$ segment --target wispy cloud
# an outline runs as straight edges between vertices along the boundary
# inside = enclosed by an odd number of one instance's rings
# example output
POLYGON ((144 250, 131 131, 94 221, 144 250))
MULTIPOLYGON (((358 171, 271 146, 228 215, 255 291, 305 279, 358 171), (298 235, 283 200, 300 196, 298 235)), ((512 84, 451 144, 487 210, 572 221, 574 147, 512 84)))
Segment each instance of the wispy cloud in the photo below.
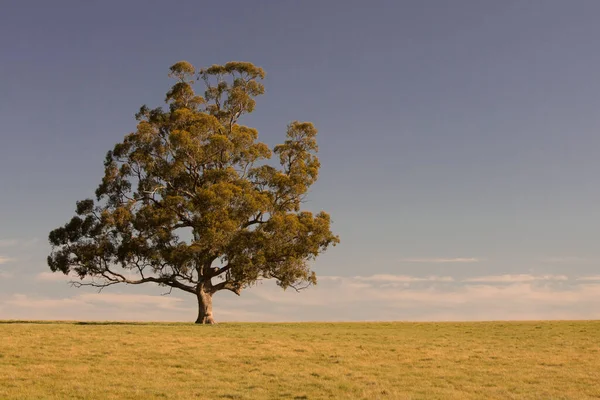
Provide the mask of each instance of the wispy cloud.
POLYGON ((282 293, 274 287, 264 285, 249 292, 266 304, 277 304, 282 311, 281 318, 292 315, 294 319, 302 320, 302 315, 309 319, 362 320, 436 320, 557 319, 600 318, 600 284, 580 283, 560 275, 531 277, 527 275, 514 275, 509 278, 482 277, 448 282, 431 280, 426 282, 415 279, 406 286, 401 287, 389 286, 395 280, 391 277, 387 283, 379 278, 365 281, 364 277, 346 277, 330 278, 303 293, 282 293), (364 283, 370 282, 370 286, 355 287, 356 282, 364 283), (309 313, 315 313, 311 319, 309 313))
POLYGON ((13 258, 5 257, 4 256, 0 256, 0 265, 5 264, 7 263, 17 261, 13 258))
POLYGON ((45 272, 38 273, 35 277, 36 280, 50 282, 67 282, 73 280, 78 279, 77 274, 72 274, 66 275, 61 272, 53 272, 47 271, 45 272))
MULTIPOLYGON (((55 272, 48 271, 44 271, 37 274, 35 277, 36 280, 50 282, 61 282, 80 281, 79 277, 76 273, 72 272, 67 275, 59 271, 55 272)), ((133 273, 123 272, 122 275, 127 278, 134 279, 138 279, 141 277, 137 274, 133 273)), ((90 282, 92 279, 86 278, 81 282, 90 282)))
MULTIPOLYGON (((322 276, 318 285, 301 292, 283 291, 271 281, 266 281, 243 292, 240 298, 228 292, 216 294, 214 301, 215 315, 219 321, 282 321, 397 320, 498 320, 533 319, 600 319, 600 276, 568 277, 564 275, 539 275, 523 274, 484 276, 459 279, 447 276, 417 276, 386 274, 367 276, 322 276)), ((38 297, 22 294, 10 296, 0 294, 0 319, 48 319, 194 321, 196 309, 194 296, 175 292, 170 296, 151 295, 139 292, 150 287, 121 287, 124 293, 105 291, 100 293, 84 291, 64 291, 72 297, 38 297)))
POLYGON ((476 263, 481 261, 480 259, 472 257, 458 257, 454 258, 405 258, 400 260, 401 262, 406 263, 434 263, 432 264, 439 263, 476 263))
POLYGON ((590 276, 578 277, 577 280, 580 281, 600 281, 600 275, 593 275, 595 276, 590 276))
POLYGON ((69 298, 47 298, 33 297, 23 294, 15 294, 4 303, 11 306, 20 308, 49 309, 59 308, 71 306, 80 306, 84 304, 77 296, 69 298))
POLYGON ((502 283, 530 282, 536 281, 563 281, 568 280, 568 277, 564 275, 541 275, 519 274, 504 274, 506 275, 483 276, 464 279, 463 282, 469 282, 502 283))
POLYGON ((13 273, 5 271, 0 271, 0 278, 3 279, 8 279, 13 277, 14 275, 13 273))
POLYGON ((40 241, 36 238, 26 239, 20 239, 13 238, 9 239, 0 239, 0 248, 19 247, 28 247, 38 243, 40 241))
POLYGON ((167 321, 192 319, 195 310, 184 303, 182 298, 171 296, 111 293, 104 292, 102 293, 86 293, 64 298, 35 297, 23 294, 14 294, 3 302, 0 302, 0 311, 4 311, 6 315, 0 314, 0 318, 19 319, 96 320, 163 320, 167 321))
POLYGON ((455 280, 449 276, 428 276, 424 277, 401 275, 379 274, 375 275, 367 276, 355 276, 353 279, 360 281, 373 282, 380 282, 389 283, 396 282, 400 283, 421 282, 452 282, 455 280))
POLYGON ((173 296, 158 296, 138 294, 105 293, 86 293, 76 297, 81 301, 91 303, 101 303, 120 306, 133 306, 137 307, 144 306, 151 306, 163 309, 176 309, 184 301, 181 298, 173 296))
POLYGON ((540 260, 544 263, 555 264, 589 264, 600 263, 600 260, 596 259, 574 256, 563 256, 559 257, 547 257, 540 260))

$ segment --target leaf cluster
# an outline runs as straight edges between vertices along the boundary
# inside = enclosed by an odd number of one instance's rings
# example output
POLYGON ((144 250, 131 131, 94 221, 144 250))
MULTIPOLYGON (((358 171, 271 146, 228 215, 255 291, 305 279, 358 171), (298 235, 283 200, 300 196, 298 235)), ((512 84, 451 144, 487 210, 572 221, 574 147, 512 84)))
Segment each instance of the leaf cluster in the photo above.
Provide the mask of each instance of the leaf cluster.
POLYGON ((76 214, 68 223, 50 232, 49 239, 53 247, 47 262, 53 271, 74 272, 82 278, 92 277, 92 285, 102 287, 116 283, 134 284, 152 282, 195 293, 200 286, 211 292, 226 289, 237 292, 260 279, 273 278, 284 288, 316 283, 315 273, 310 270, 309 262, 339 240, 330 230, 331 219, 325 211, 315 214, 301 210, 302 202, 311 185, 317 180, 320 165, 317 156, 316 129, 311 123, 294 121, 288 125, 286 141, 272 149, 259 141, 257 129, 240 124, 240 117, 254 111, 256 97, 264 93, 264 71, 248 62, 231 62, 196 71, 190 63, 182 61, 171 66, 169 75, 177 81, 166 94, 167 109, 142 107, 136 115, 137 128, 107 153, 104 165, 104 175, 94 198, 77 202, 76 214), (272 166, 268 161, 273 154, 278 155, 279 167, 272 166), (197 94, 194 88, 201 81, 204 85, 203 95, 197 94))

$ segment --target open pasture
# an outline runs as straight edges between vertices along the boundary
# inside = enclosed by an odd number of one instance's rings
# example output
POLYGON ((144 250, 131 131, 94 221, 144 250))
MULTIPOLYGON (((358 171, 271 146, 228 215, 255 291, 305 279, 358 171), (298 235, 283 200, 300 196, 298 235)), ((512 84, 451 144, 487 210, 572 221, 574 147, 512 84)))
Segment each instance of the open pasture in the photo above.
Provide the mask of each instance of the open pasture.
POLYGON ((573 399, 600 398, 600 321, 429 323, 225 323, 214 326, 201 326, 179 323, 81 323, 19 322, 0 322, 0 399, 370 399, 573 399))

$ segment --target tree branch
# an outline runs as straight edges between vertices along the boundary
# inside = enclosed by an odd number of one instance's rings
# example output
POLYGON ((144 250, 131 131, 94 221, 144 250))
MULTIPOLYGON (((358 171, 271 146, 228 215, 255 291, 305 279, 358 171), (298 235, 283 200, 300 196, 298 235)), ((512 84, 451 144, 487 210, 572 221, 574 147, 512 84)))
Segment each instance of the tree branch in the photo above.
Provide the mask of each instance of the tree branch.
POLYGON ((220 275, 228 271, 232 268, 231 264, 227 264, 226 266, 215 271, 214 270, 214 274, 209 277, 212 278, 220 275))
POLYGON ((262 220, 263 214, 261 211, 255 218, 246 222, 242 225, 242 229, 246 228, 255 224, 263 224, 267 222, 262 220))
POLYGON ((211 292, 214 293, 221 290, 228 290, 234 293, 239 296, 241 293, 242 288, 240 286, 236 285, 231 281, 224 281, 215 285, 211 288, 211 292))
POLYGON ((103 282, 80 282, 72 281, 70 282, 72 286, 77 287, 88 286, 100 288, 101 291, 104 288, 118 283, 122 283, 136 285, 150 282, 164 285, 179 289, 190 293, 195 294, 196 292, 194 287, 186 285, 170 277, 159 278, 151 277, 142 278, 137 280, 129 279, 122 275, 112 271, 107 268, 101 275, 107 281, 103 282), (110 276, 106 273, 112 274, 110 276))
MULTIPOLYGON (((312 285, 312 283, 311 282, 307 282, 301 286, 298 285, 304 282, 298 282, 300 283, 292 284, 288 284, 283 288, 285 289, 286 287, 290 287, 293 289, 297 292, 301 292, 301 291, 306 289, 312 285)), ((271 273, 269 273, 269 278, 274 278, 280 282, 282 281, 282 279, 275 275, 271 273)))

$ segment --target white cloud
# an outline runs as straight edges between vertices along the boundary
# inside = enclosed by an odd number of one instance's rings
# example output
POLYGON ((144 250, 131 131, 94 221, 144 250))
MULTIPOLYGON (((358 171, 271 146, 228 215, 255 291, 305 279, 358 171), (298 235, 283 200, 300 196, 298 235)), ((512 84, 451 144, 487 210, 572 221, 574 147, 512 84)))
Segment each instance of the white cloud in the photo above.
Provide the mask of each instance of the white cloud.
POLYGON ((178 297, 168 296, 135 294, 103 293, 85 293, 65 298, 34 297, 23 294, 14 294, 3 302, 0 302, 0 319, 15 319, 24 320, 31 319, 54 320, 118 320, 141 321, 145 320, 166 321, 184 321, 189 320, 194 316, 195 310, 189 307, 184 307, 184 300, 178 297))
POLYGON ((3 264, 9 263, 10 262, 14 262, 15 260, 16 259, 12 258, 0 256, 0 265, 3 264))
POLYGON ((66 275, 61 272, 53 272, 47 271, 45 272, 38 273, 35 277, 36 280, 50 282, 68 282, 75 279, 78 279, 77 275, 72 274, 66 275))
POLYGON ((36 238, 26 239, 16 239, 13 238, 9 239, 0 239, 0 248, 17 247, 28 247, 36 244, 40 241, 36 238))
POLYGON ((46 309, 60 308, 64 307, 85 305, 78 297, 66 298, 33 298, 24 294, 15 294, 8 300, 4 303, 16 307, 23 308, 46 309))
POLYGON ((476 263, 480 261, 480 259, 472 257, 459 257, 455 258, 407 258, 399 260, 404 263, 476 263))
POLYGON ((548 257, 541 260, 543 263, 558 264, 590 264, 599 263, 599 260, 596 260, 582 257, 572 256, 563 256, 561 257, 548 257))
POLYGON ((580 281, 600 281, 600 275, 593 275, 595 276, 590 276, 578 277, 577 280, 580 281))
MULTIPOLYGON (((265 281, 243 292, 240 298, 229 292, 219 292, 214 299, 214 311, 217 321, 277 321, 450 320, 580 319, 600 319, 600 284, 594 276, 571 278, 561 275, 533 275, 523 274, 473 277, 463 280, 440 276, 417 277, 404 275, 379 274, 370 276, 321 276, 318 285, 298 293, 292 290, 283 291, 271 281, 265 281)), ((130 286, 121 286, 122 293, 112 293, 113 287, 99 293, 76 289, 64 290, 72 297, 38 297, 22 294, 0 297, 0 319, 132 320, 161 321, 194 321, 196 314, 196 301, 194 296, 174 290, 171 296, 148 295, 149 288, 162 292, 165 288, 130 286)))
POLYGON ((0 278, 3 279, 8 279, 13 277, 14 275, 13 273, 5 271, 0 271, 0 278))
POLYGON ((326 280, 321 284, 302 293, 282 292, 267 284, 248 292, 262 301, 258 304, 277 304, 282 310, 280 320, 300 320, 304 318, 326 320, 458 320, 531 319, 557 319, 600 318, 600 284, 567 284, 562 276, 552 276, 545 280, 527 280, 524 276, 520 279, 485 282, 479 280, 446 282, 432 281, 427 282, 419 281, 417 285, 409 285, 402 288, 390 286, 382 281, 374 280, 372 286, 355 288, 356 279, 340 277, 326 280), (318 317, 309 317, 314 312, 318 317))
POLYGON ((148 306, 157 307, 163 309, 175 309, 184 301, 181 298, 173 296, 161 296, 137 294, 132 294, 110 293, 105 292, 103 293, 87 293, 77 296, 77 299, 87 303, 92 303, 94 304, 101 303, 126 307, 132 307, 148 306))
POLYGON ((373 282, 378 282, 391 283, 396 282, 400 283, 421 282, 451 282, 455 280, 451 277, 447 276, 434 276, 420 277, 403 275, 377 274, 376 275, 366 276, 355 276, 353 279, 360 281, 373 282))
POLYGON ((463 282, 474 282, 497 283, 511 283, 522 282, 545 281, 563 281, 568 280, 568 277, 564 275, 536 275, 538 276, 527 274, 504 274, 506 275, 485 276, 469 278, 463 280, 463 282))
MULTIPOLYGON (((83 283, 87 282, 91 282, 91 279, 87 278, 82 281, 76 273, 72 272, 67 275, 59 271, 55 272, 48 271, 44 271, 37 274, 35 277, 36 280, 51 282, 61 282, 80 281, 83 283)), ((126 272, 120 273, 125 277, 129 279, 139 279, 140 277, 138 274, 126 272)))

